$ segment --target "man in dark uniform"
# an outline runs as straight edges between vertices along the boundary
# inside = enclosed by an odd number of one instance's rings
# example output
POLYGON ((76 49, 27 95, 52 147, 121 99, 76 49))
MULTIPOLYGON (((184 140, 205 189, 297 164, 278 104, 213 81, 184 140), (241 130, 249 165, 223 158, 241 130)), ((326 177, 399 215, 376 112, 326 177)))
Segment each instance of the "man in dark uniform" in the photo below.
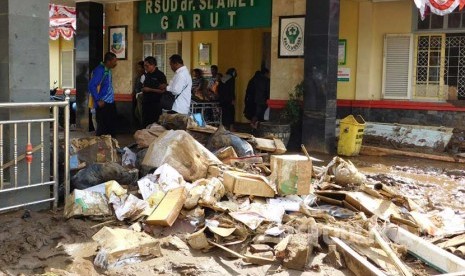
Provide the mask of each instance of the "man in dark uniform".
POLYGON ((159 117, 162 113, 162 109, 160 104, 161 94, 166 91, 167 81, 165 74, 157 69, 157 61, 153 56, 149 56, 144 59, 144 67, 146 72, 142 90, 143 94, 142 113, 142 120, 144 128, 153 123, 158 121, 159 117))

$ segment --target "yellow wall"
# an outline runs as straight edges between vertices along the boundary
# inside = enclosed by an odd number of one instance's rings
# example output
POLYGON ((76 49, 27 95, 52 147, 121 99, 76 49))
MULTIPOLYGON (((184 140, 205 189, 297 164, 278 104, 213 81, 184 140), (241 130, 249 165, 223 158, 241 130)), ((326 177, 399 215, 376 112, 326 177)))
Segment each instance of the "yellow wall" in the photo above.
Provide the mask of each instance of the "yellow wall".
POLYGON ((49 38, 49 57, 50 65, 49 64, 50 71, 50 89, 54 88, 54 82, 57 81, 59 82, 60 78, 60 40, 50 40, 49 38))
MULTIPOLYGON (((204 31, 192 32, 191 49, 191 53, 190 57, 192 62, 189 69, 200 68, 209 71, 210 65, 201 66, 198 62, 198 49, 199 43, 211 43, 211 64, 216 64, 219 68, 219 72, 224 74, 228 68, 236 68, 238 75, 236 81, 236 121, 241 122, 247 122, 247 120, 243 115, 245 91, 249 80, 260 67, 262 59, 263 33, 271 31, 269 29, 247 29, 243 30, 204 31)), ((186 42, 183 35, 182 43, 185 44, 186 42)))
POLYGON ((189 68, 192 69, 196 68, 200 68, 206 71, 210 71, 210 65, 218 64, 218 31, 200 31, 196 32, 192 32, 192 46, 191 51, 192 55, 191 57, 192 63, 189 68), (200 65, 198 61, 199 61, 199 43, 206 43, 210 44, 210 50, 211 60, 210 64, 206 65, 200 65))
POLYGON ((360 100, 378 100, 382 98, 383 55, 384 39, 384 34, 400 34, 411 33, 412 11, 413 2, 408 0, 375 3, 369 2, 362 2, 359 7, 358 46, 357 66, 356 94, 355 99, 360 100))
POLYGON ((105 25, 106 27, 104 39, 104 53, 108 51, 108 26, 114 26, 127 25, 127 41, 128 43, 127 60, 118 60, 118 65, 113 70, 113 85, 116 94, 131 94, 133 85, 135 63, 142 58, 142 47, 139 41, 141 39, 140 35, 135 36, 137 29, 136 22, 134 19, 137 15, 137 7, 136 2, 121 2, 117 3, 105 4, 105 25))
POLYGON ((235 119, 239 122, 247 122, 247 119, 243 115, 245 92, 248 82, 255 72, 260 69, 262 56, 262 41, 263 33, 270 30, 266 29, 247 29, 243 30, 227 30, 219 32, 218 39, 218 43, 219 47, 218 52, 218 65, 220 73, 225 73, 228 68, 236 68, 237 72, 236 85, 236 99, 235 103, 236 109, 236 114, 235 119))
POLYGON ((272 10, 271 58, 270 81, 270 99, 287 99, 289 92, 291 92, 295 86, 303 80, 304 70, 304 58, 294 58, 278 59, 278 52, 279 16, 294 15, 302 15, 306 13, 305 7, 306 9, 305 1, 301 0, 274 0, 272 10))
POLYGON ((349 68, 351 74, 349 82, 337 82, 337 99, 354 99, 355 95, 357 63, 358 35, 358 2, 351 0, 340 0, 340 14, 339 35, 339 39, 344 39, 347 41, 346 52, 346 65, 339 65, 339 68, 349 68))

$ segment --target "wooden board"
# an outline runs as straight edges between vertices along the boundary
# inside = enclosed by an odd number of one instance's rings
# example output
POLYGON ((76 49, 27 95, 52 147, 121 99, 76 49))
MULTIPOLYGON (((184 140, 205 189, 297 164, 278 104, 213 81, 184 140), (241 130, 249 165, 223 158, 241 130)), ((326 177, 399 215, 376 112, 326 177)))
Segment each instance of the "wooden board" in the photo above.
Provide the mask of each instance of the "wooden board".
MULTIPOLYGON (((210 126, 206 127, 188 127, 187 129, 190 131, 200 132, 204 133, 213 134, 217 131, 217 128, 215 127, 210 126)), ((243 139, 252 139, 254 136, 250 134, 246 133, 234 132, 230 132, 233 134, 243 139)))
POLYGON ((465 260, 464 260, 417 236, 404 229, 392 224, 390 224, 384 228, 384 233, 388 238, 397 243, 406 246, 409 252, 434 268, 444 273, 461 272, 465 271, 465 260))
POLYGON ((465 163, 465 159, 461 158, 456 158, 451 156, 441 155, 429 154, 416 152, 397 150, 385 148, 368 146, 362 146, 360 153, 362 155, 384 156, 389 155, 394 155, 407 156, 411 157, 427 159, 434 160, 449 162, 465 163))
POLYGON ((272 152, 276 151, 276 148, 275 143, 272 139, 268 139, 260 138, 255 137, 254 140, 255 148, 256 148, 263 151, 272 152))
POLYGON ((352 271, 355 275, 360 276, 373 276, 371 275, 380 276, 386 276, 386 274, 372 264, 365 258, 361 256, 351 248, 345 243, 338 238, 332 236, 331 239, 336 245, 338 250, 344 258, 346 264, 350 271, 352 271))
POLYGON ((184 187, 180 187, 169 191, 167 193, 161 202, 152 214, 146 219, 146 223, 154 225, 171 226, 176 220, 186 200, 186 193, 184 187))
POLYGON ((275 142, 276 150, 272 153, 277 154, 283 154, 288 150, 281 139, 273 138, 274 144, 275 142))

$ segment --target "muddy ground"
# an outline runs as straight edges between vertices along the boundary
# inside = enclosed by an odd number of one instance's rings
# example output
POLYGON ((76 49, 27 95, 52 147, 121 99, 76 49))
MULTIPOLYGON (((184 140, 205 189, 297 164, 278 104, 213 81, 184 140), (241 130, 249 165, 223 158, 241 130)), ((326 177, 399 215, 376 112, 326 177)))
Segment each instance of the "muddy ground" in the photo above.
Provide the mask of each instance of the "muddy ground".
MULTIPOLYGON (((98 249, 96 243, 91 240, 92 235, 102 228, 101 222, 88 219, 63 219, 61 208, 56 212, 50 211, 40 212, 20 210, 0 215, 0 274, 13 275, 36 275, 40 274, 55 275, 316 275, 353 275, 349 270, 337 270, 322 263, 322 258, 325 254, 324 250, 313 255, 307 271, 303 272, 290 270, 276 266, 267 265, 261 266, 247 264, 237 259, 230 258, 224 251, 217 248, 205 253, 182 246, 174 246, 169 242, 173 234, 183 238, 184 231, 189 231, 189 226, 179 219, 172 228, 157 232, 157 238, 161 240, 163 257, 148 260, 109 271, 101 271, 94 268, 93 261, 98 249)), ((400 157, 371 157, 362 156, 351 159, 359 169, 370 177, 397 188, 418 201, 420 205, 439 210, 449 206, 460 213, 465 212, 465 173, 463 164, 436 162, 419 159, 408 159, 400 157)), ((411 259, 407 262, 411 265, 417 264, 416 275, 437 274, 432 270, 425 268, 417 261, 411 259)), ((112 223, 106 226, 124 226, 124 224, 112 223)), ((330 156, 316 156, 330 161, 330 156)), ((326 163, 316 164, 322 166, 326 163)))

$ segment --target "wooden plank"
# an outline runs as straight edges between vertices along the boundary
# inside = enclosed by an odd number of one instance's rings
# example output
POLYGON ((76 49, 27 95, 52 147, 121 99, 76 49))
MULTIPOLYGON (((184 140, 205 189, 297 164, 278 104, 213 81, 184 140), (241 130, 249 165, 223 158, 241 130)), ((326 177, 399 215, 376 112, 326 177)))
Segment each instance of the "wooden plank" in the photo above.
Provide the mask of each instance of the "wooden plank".
POLYGON ((374 275, 379 276, 386 276, 386 274, 376 267, 365 258, 361 256, 340 239, 335 237, 331 237, 331 239, 336 245, 339 252, 343 255, 345 262, 347 266, 351 272, 358 276, 370 276, 374 275))
POLYGON ((370 232, 373 236, 376 242, 378 243, 395 265, 402 275, 408 276, 412 276, 413 274, 399 258, 394 252, 390 246, 381 236, 377 230, 373 227, 374 228, 371 228, 370 232))
POLYGON ((413 157, 440 161, 451 162, 461 163, 465 163, 465 159, 461 158, 455 158, 450 156, 429 154, 414 152, 391 149, 369 146, 362 146, 359 154, 366 155, 380 156, 391 155, 396 155, 413 157))
MULTIPOLYGON (((217 130, 217 128, 212 126, 208 126, 210 127, 191 127, 187 128, 187 130, 192 131, 210 134, 214 134, 217 130)), ((236 132, 230 132, 233 134, 243 139, 252 139, 254 136, 250 134, 246 133, 236 132)))
POLYGON ((287 149, 282 140, 281 139, 273 138, 273 139, 276 149, 273 153, 276 154, 282 154, 286 153, 287 149))
POLYGON ((269 152, 275 152, 276 150, 275 142, 271 139, 259 138, 255 137, 254 140, 255 146, 257 149, 269 152))
POLYGON ((444 242, 438 244, 436 245, 442 248, 453 247, 455 247, 464 244, 465 244, 465 234, 461 234, 444 242))
POLYGON ((417 236, 404 229, 392 224, 390 224, 384 228, 384 233, 390 239, 398 244, 405 245, 410 253, 428 264, 443 273, 447 273, 465 271, 465 260, 464 260, 417 236))
POLYGON ((169 191, 167 193, 163 199, 153 213, 146 219, 146 223, 154 225, 168 226, 172 226, 176 220, 186 200, 186 193, 184 187, 180 187, 169 191))

